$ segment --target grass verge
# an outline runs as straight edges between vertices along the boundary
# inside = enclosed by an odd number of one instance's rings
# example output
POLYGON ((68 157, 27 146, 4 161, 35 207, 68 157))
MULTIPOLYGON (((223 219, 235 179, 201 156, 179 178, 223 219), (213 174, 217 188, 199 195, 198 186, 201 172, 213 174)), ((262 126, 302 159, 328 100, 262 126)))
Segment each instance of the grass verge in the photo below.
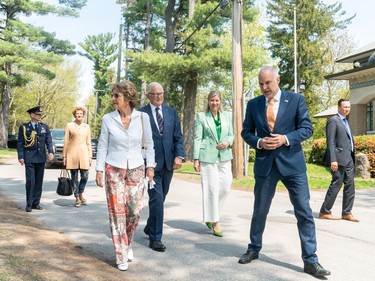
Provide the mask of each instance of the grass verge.
MULTIPOLYGON (((329 167, 321 166, 313 164, 307 164, 307 174, 310 190, 326 190, 329 186, 331 179, 331 175, 329 167)), ((246 190, 253 190, 254 184, 253 163, 248 164, 248 176, 240 179, 234 179, 232 185, 234 188, 246 190)), ((183 178, 194 179, 198 181, 200 180, 199 173, 195 172, 192 162, 188 162, 183 164, 182 168, 176 171, 176 174, 181 175, 183 178)), ((375 188, 375 179, 364 179, 356 177, 355 182, 356 189, 360 189, 375 188)), ((279 182, 277 189, 285 189, 283 183, 279 182)))

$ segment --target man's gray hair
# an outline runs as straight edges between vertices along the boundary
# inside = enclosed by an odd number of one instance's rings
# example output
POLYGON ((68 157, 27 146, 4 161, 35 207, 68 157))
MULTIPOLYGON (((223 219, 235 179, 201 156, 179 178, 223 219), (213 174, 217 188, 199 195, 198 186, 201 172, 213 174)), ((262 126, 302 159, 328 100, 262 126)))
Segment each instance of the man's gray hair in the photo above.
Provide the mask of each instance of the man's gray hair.
POLYGON ((260 74, 265 71, 270 71, 277 77, 279 76, 279 72, 278 69, 272 66, 264 66, 260 68, 259 73, 260 74))

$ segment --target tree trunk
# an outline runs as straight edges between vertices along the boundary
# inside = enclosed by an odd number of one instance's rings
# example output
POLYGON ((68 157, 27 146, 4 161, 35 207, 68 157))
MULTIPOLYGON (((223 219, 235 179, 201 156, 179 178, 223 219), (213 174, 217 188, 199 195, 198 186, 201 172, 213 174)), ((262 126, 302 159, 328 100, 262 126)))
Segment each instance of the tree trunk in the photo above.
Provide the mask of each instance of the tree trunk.
POLYGON ((3 148, 7 148, 8 133, 9 121, 10 108, 9 106, 10 102, 11 90, 11 85, 9 81, 8 82, 2 83, 1 86, 2 93, 1 94, 1 109, 0 116, 0 147, 3 148))
POLYGON ((194 136, 195 114, 196 100, 198 84, 198 72, 191 72, 187 74, 189 76, 185 86, 185 95, 183 115, 183 126, 184 144, 184 148, 187 160, 193 160, 193 144, 194 136))
POLYGON ((149 50, 150 48, 150 44, 149 40, 150 36, 148 35, 150 35, 151 17, 151 12, 150 1, 148 0, 146 3, 146 16, 145 31, 144 48, 144 50, 149 50))
POLYGON ((172 53, 174 49, 175 44, 174 31, 173 15, 174 13, 175 0, 169 0, 165 10, 165 14, 166 34, 166 52, 168 53, 172 53))

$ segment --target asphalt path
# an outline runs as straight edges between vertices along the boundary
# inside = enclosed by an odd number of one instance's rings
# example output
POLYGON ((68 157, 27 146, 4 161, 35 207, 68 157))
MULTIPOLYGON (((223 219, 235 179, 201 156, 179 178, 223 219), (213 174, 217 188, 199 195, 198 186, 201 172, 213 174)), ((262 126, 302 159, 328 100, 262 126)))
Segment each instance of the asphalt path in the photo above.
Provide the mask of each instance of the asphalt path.
MULTIPOLYGON (((246 250, 249 237, 249 227, 253 202, 253 192, 232 190, 222 210, 221 221, 224 237, 220 238, 213 235, 202 222, 201 188, 199 183, 180 180, 174 177, 165 205, 165 217, 163 242, 168 249, 163 253, 155 252, 148 247, 148 238, 144 235, 143 230, 148 213, 146 191, 144 200, 145 204, 135 236, 134 247, 134 261, 129 264, 129 273, 136 273, 140 280, 198 280, 256 280, 278 281, 289 280, 316 280, 313 276, 304 273, 296 222, 287 192, 277 192, 272 204, 263 239, 263 247, 258 260, 246 265, 238 264, 238 259, 246 250)), ((375 189, 357 191, 353 214, 362 220, 358 224, 342 220, 334 221, 316 219, 319 261, 333 274, 322 280, 353 281, 374 281, 375 258, 375 189)), ((45 209, 41 211, 34 210, 30 213, 25 212, 25 216, 32 216, 45 226, 64 234, 71 241, 81 247, 88 253, 104 261, 110 266, 114 266, 114 250, 110 236, 105 194, 104 190, 95 185, 95 173, 92 168, 85 194, 89 205, 78 208, 74 208, 74 197, 63 197, 56 194, 57 179, 60 169, 46 169, 41 204, 45 209)), ((19 208, 25 208, 24 168, 14 159, 0 165, 0 192, 18 204, 19 208)), ((325 193, 320 191, 311 191, 311 206, 316 218, 325 193)), ((334 215, 340 215, 342 199, 341 192, 332 211, 334 215)))

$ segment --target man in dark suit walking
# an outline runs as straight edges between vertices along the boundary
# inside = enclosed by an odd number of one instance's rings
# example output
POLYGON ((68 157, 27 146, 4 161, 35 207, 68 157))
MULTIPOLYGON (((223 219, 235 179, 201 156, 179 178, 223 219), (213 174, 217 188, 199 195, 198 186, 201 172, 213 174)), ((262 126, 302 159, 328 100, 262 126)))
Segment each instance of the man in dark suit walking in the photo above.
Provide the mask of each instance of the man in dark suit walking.
POLYGON ((306 166, 301 142, 311 137, 313 130, 303 95, 284 91, 279 88, 280 79, 277 70, 269 65, 260 69, 258 78, 260 89, 263 94, 249 101, 247 105, 246 114, 241 135, 246 143, 256 150, 256 156, 254 166, 255 183, 254 192, 255 199, 250 232, 250 242, 246 253, 241 256, 239 263, 244 264, 249 263, 253 260, 258 259, 262 244, 262 236, 265 228, 266 220, 278 181, 282 180, 289 193, 290 200, 293 205, 298 228, 302 251, 302 257, 304 264, 304 272, 319 277, 330 275, 329 271, 324 268, 318 263, 315 227, 312 211, 309 203, 310 197, 306 173, 306 166))
POLYGON ((346 99, 340 99, 338 102, 338 113, 329 119, 326 126, 326 138, 327 142, 326 158, 326 162, 331 168, 332 179, 324 201, 321 207, 319 217, 323 219, 339 220, 341 218, 335 217, 331 214, 331 210, 338 194, 344 182, 342 210, 342 219, 354 222, 359 222, 359 220, 352 215, 351 211, 353 207, 355 195, 354 176, 354 164, 355 160, 354 145, 354 141, 348 122, 346 118, 349 114, 351 108, 350 101, 346 99))
POLYGON ((154 179, 155 185, 148 188, 149 202, 149 217, 146 225, 144 229, 145 234, 149 236, 150 242, 149 247, 156 251, 163 252, 166 248, 161 241, 163 232, 164 203, 172 178, 174 170, 180 168, 185 157, 183 146, 183 139, 180 125, 180 121, 176 110, 163 104, 164 98, 164 91, 162 86, 158 82, 153 82, 148 85, 147 94, 150 104, 139 110, 147 113, 150 117, 152 131, 153 137, 156 163, 154 179))
POLYGON ((40 205, 46 158, 47 160, 46 149, 48 152, 49 161, 53 159, 53 150, 51 133, 47 125, 41 122, 42 113, 39 105, 28 110, 31 119, 28 123, 24 123, 19 127, 17 149, 19 164, 25 165, 26 179, 26 212, 30 212, 34 209, 41 210, 44 208, 40 205))

